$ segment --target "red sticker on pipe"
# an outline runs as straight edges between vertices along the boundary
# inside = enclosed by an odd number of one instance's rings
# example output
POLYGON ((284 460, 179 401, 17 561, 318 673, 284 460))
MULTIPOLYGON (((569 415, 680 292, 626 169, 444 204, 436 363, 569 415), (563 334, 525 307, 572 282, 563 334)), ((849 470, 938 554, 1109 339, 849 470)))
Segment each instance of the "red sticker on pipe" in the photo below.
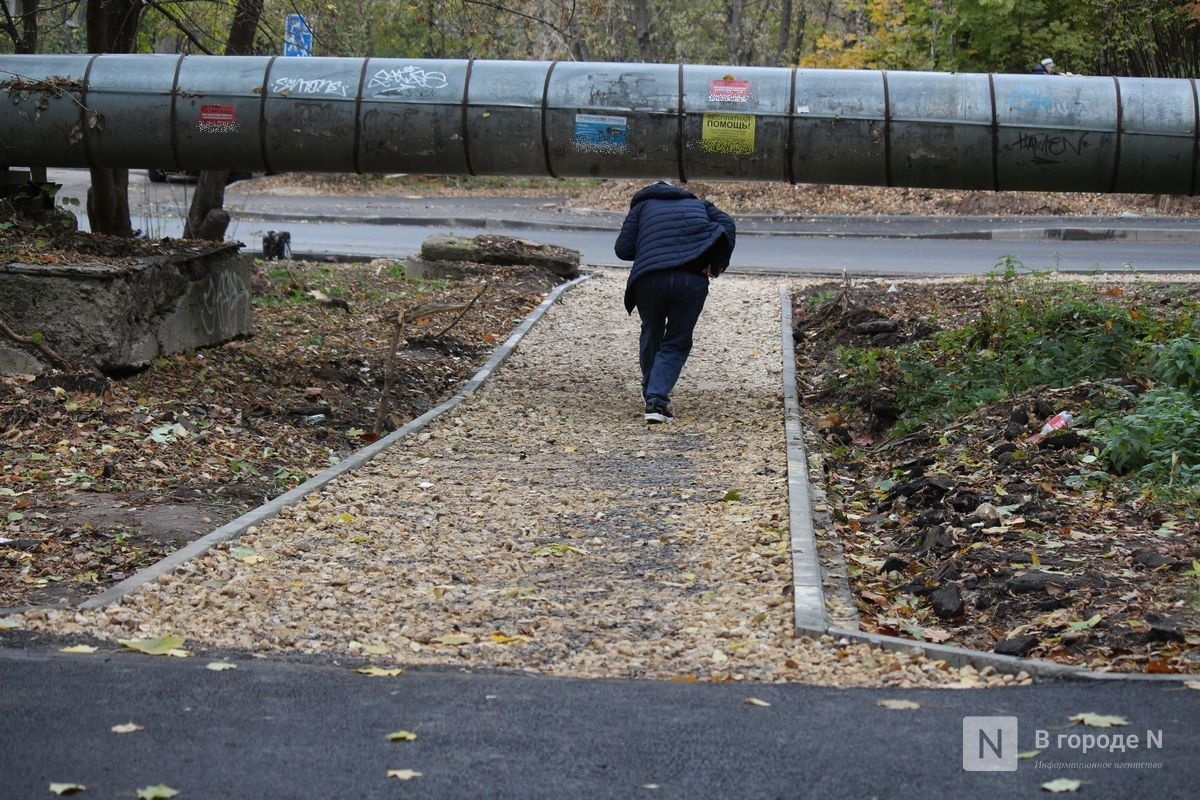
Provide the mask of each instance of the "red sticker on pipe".
POLYGON ((737 80, 730 76, 725 76, 724 78, 711 81, 709 86, 708 101, 713 102, 747 102, 750 98, 750 80, 737 80))
POLYGON ((238 123, 236 119, 236 107, 231 105, 221 105, 211 104, 201 106, 198 128, 203 132, 218 133, 232 132, 238 130, 238 123))

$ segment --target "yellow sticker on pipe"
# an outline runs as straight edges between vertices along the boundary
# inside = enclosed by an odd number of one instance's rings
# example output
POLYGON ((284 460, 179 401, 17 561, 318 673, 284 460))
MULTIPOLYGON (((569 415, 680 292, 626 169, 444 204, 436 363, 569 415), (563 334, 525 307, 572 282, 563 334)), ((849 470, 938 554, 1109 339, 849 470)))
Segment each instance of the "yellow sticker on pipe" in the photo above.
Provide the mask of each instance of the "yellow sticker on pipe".
POLYGON ((750 154, 754 152, 755 142, 755 116, 751 114, 734 114, 714 113, 703 115, 701 143, 702 148, 707 151, 731 154, 750 154))

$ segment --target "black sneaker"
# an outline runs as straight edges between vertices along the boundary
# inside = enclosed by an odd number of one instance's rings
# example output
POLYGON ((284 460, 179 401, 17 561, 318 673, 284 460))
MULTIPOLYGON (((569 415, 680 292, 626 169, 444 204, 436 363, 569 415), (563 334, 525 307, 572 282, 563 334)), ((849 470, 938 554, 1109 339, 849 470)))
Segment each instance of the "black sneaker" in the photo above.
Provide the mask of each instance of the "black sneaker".
POLYGON ((669 422, 673 420, 673 416, 667 406, 647 404, 645 411, 645 418, 646 422, 652 424, 669 422))

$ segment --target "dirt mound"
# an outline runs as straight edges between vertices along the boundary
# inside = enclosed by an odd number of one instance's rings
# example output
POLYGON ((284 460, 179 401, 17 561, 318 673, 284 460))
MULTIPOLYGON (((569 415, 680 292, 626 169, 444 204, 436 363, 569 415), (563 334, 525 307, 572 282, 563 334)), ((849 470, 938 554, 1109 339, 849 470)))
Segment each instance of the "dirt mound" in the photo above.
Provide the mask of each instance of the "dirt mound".
MULTIPOLYGON (((1192 563, 1200 556, 1193 513, 1151 502, 1136 486, 1100 481, 1092 434, 1086 423, 1098 388, 1092 381, 1063 388, 1039 387, 984 406, 943 426, 921 425, 902 437, 890 434, 897 419, 895 377, 881 367, 873 384, 849 388, 839 363, 845 348, 882 348, 924 339, 938 329, 950 330, 983 313, 991 300, 986 287, 972 282, 865 282, 814 287, 795 299, 797 371, 812 451, 824 460, 822 488, 833 511, 827 539, 842 548, 856 615, 863 630, 1108 670, 1140 672, 1200 672, 1200 605, 1192 563), (1047 418, 1061 411, 1073 411, 1077 424, 1042 437, 1040 430, 1047 418)), ((1096 290, 1127 299, 1133 309, 1166 303, 1172 290, 1149 282, 1096 290)), ((826 561, 826 572, 838 571, 841 565, 826 561)))
MULTIPOLYGON (((858 216, 898 215, 1039 216, 1195 216, 1200 214, 1200 199, 1174 196, 1031 192, 1001 192, 799 184, 693 181, 685 187, 734 214, 843 215, 858 216)), ((627 209, 630 197, 649 181, 530 178, 485 178, 403 175, 374 176, 315 173, 293 173, 260 178, 238 184, 249 193, 284 195, 330 194, 405 197, 559 197, 567 207, 621 211, 627 209)))

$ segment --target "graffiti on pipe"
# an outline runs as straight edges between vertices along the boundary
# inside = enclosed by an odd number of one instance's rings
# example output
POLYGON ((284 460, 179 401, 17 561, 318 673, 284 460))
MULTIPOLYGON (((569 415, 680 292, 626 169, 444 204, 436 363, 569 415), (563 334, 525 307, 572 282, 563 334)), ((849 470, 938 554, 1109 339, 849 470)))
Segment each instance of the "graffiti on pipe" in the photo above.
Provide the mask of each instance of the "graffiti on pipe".
POLYGON ((426 97, 431 96, 449 84, 444 72, 430 71, 411 65, 396 69, 380 69, 370 77, 367 88, 374 91, 375 96, 393 96, 404 97, 415 96, 426 97))
POLYGON ((277 94, 285 96, 296 94, 313 95, 329 95, 347 97, 350 88, 345 80, 319 79, 305 79, 289 77, 277 77, 271 85, 271 91, 277 94))
POLYGON ((1019 85, 1009 99, 1009 106, 1012 112, 1019 114, 1031 114, 1042 113, 1048 115, 1067 115, 1072 109, 1072 104, 1060 97, 1051 96, 1044 88, 1027 85, 1019 85))
POLYGON ((223 338, 236 335, 239 331, 239 324, 248 311, 250 303, 250 292, 245 282, 236 272, 222 271, 217 274, 210 274, 200 300, 200 322, 205 334, 211 337, 218 336, 223 338))
POLYGON ((1047 164, 1056 164, 1064 157, 1079 157, 1083 150, 1090 146, 1088 140, 1089 132, 1068 135, 1045 133, 1036 133, 1028 134, 1018 131, 1015 149, 1033 154, 1032 163, 1047 164))
POLYGON ((600 107, 613 107, 634 110, 673 106, 675 97, 674 93, 658 93, 654 91, 657 87, 657 82, 652 75, 646 74, 629 73, 619 75, 615 80, 605 76, 595 76, 589 75, 587 79, 590 85, 589 94, 589 105, 600 107))

